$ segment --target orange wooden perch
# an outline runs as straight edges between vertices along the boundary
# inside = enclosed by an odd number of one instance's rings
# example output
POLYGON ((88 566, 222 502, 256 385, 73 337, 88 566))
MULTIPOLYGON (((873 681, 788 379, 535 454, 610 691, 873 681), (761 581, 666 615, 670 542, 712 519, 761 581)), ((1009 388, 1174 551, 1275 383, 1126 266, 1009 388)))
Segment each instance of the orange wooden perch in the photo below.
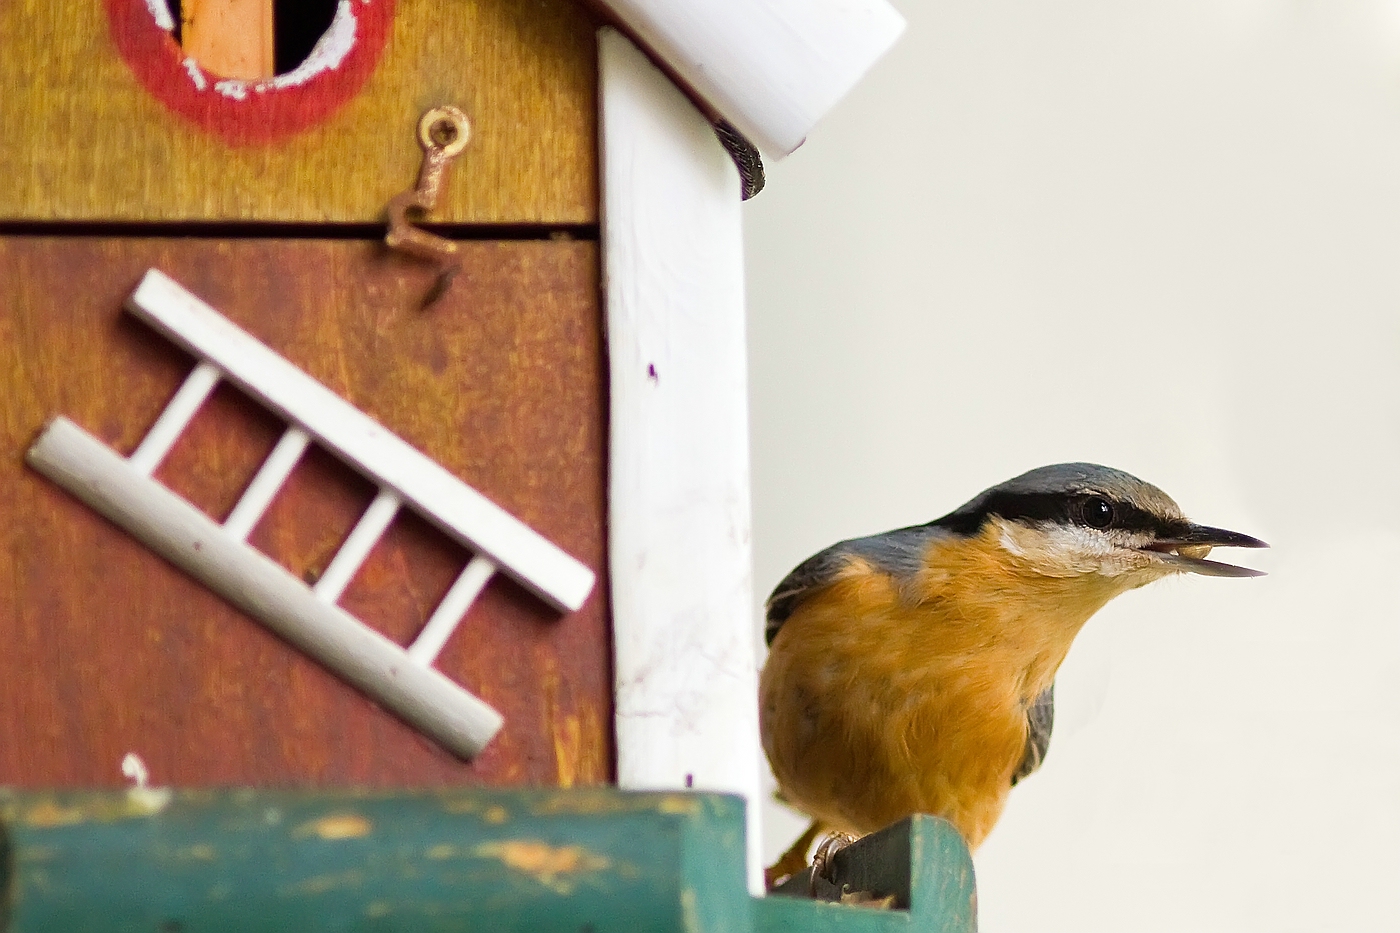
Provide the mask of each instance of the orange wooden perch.
POLYGON ((223 77, 250 80, 270 78, 275 74, 273 13, 273 0, 184 0, 181 9, 183 50, 206 71, 223 77))

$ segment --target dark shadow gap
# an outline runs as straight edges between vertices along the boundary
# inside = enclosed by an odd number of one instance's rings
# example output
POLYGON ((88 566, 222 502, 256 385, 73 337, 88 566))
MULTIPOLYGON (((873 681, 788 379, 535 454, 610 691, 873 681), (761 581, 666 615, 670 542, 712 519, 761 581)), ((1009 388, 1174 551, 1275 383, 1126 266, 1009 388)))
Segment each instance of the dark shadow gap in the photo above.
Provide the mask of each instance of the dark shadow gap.
MULTIPOLYGON (((0 236, 39 236, 234 239, 280 238, 285 239, 358 240, 383 240, 386 229, 384 224, 357 223, 213 222, 0 221, 0 236)), ((598 224, 421 224, 422 228, 452 240, 471 241, 502 240, 598 240, 598 224)))
POLYGON ((275 73, 282 74, 292 71, 308 58, 316 44, 329 28, 334 18, 338 0, 274 0, 273 7, 275 73))

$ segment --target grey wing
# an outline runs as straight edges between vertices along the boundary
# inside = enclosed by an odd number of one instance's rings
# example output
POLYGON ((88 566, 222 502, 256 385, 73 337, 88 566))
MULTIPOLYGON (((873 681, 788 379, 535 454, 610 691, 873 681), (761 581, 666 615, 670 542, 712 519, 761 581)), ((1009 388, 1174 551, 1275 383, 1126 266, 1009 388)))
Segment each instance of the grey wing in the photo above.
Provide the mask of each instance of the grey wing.
POLYGON ((1039 767, 1047 752, 1053 726, 1054 710, 1054 683, 1039 695, 1027 710, 1029 730, 1023 757, 1012 777, 1012 785, 1031 774, 1039 767))
POLYGON ((782 580, 768 598, 765 634, 766 642, 770 645, 782 625, 805 600, 833 582, 852 559, 861 559, 900 579, 911 577, 923 566, 925 554, 933 540, 950 534, 946 530, 928 525, 920 525, 838 543, 814 555, 801 563, 782 580))

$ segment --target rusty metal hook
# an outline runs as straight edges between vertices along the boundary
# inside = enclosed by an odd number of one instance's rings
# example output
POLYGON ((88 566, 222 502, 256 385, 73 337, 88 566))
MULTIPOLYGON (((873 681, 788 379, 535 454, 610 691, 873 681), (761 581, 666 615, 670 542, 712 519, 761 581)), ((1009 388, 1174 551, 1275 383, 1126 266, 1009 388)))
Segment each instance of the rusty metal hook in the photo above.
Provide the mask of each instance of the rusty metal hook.
POLYGON ((416 184, 392 198, 387 208, 389 224, 385 239, 387 247, 444 265, 443 269, 424 303, 424 308, 441 297, 457 268, 454 262, 458 249, 456 242, 417 227, 409 216, 411 212, 419 218, 434 209, 441 192, 448 166, 465 149, 470 133, 470 125, 465 113, 455 106, 434 107, 422 115, 418 125, 418 141, 425 152, 416 184))

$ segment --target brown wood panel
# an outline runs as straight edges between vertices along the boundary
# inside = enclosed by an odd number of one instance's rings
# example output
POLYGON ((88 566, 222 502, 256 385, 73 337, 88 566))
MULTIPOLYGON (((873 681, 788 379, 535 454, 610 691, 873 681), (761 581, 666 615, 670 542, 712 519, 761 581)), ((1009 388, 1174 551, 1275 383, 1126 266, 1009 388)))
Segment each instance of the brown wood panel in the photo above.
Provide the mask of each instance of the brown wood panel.
POLYGON ((0 4, 0 162, 8 172, 0 191, 0 220, 378 222, 390 197, 415 181, 421 157, 415 134, 418 117, 431 106, 456 103, 472 120, 472 142, 455 164, 434 220, 457 223, 592 223, 597 217, 594 19, 573 0, 355 0, 356 43, 342 63, 299 86, 221 90, 216 75, 190 76, 175 40, 158 29, 145 0, 56 3, 21 0, 0 4))
MULTIPOLYGON (((118 785, 123 755, 139 753, 160 783, 427 785, 457 783, 572 785, 607 781, 611 775, 611 679, 605 567, 605 408, 595 243, 555 241, 462 243, 462 270, 438 304, 419 308, 435 271, 362 241, 0 238, 0 577, 0 785, 118 785), (502 711, 506 727, 473 764, 454 759, 23 465, 23 452, 49 417, 64 413, 124 454, 130 453, 193 363, 119 307, 148 266, 161 269, 598 572, 600 584, 582 610, 562 617, 504 578, 494 579, 445 650, 439 667, 502 711)), ((157 476, 217 518, 223 518, 282 429, 281 423, 238 392, 221 387, 171 453, 157 476)), ((468 556, 424 521, 399 519, 372 555, 342 602, 400 643, 410 639, 468 556)), ((301 577, 316 579, 374 491, 329 454, 316 451, 302 463, 250 540, 301 577)))

